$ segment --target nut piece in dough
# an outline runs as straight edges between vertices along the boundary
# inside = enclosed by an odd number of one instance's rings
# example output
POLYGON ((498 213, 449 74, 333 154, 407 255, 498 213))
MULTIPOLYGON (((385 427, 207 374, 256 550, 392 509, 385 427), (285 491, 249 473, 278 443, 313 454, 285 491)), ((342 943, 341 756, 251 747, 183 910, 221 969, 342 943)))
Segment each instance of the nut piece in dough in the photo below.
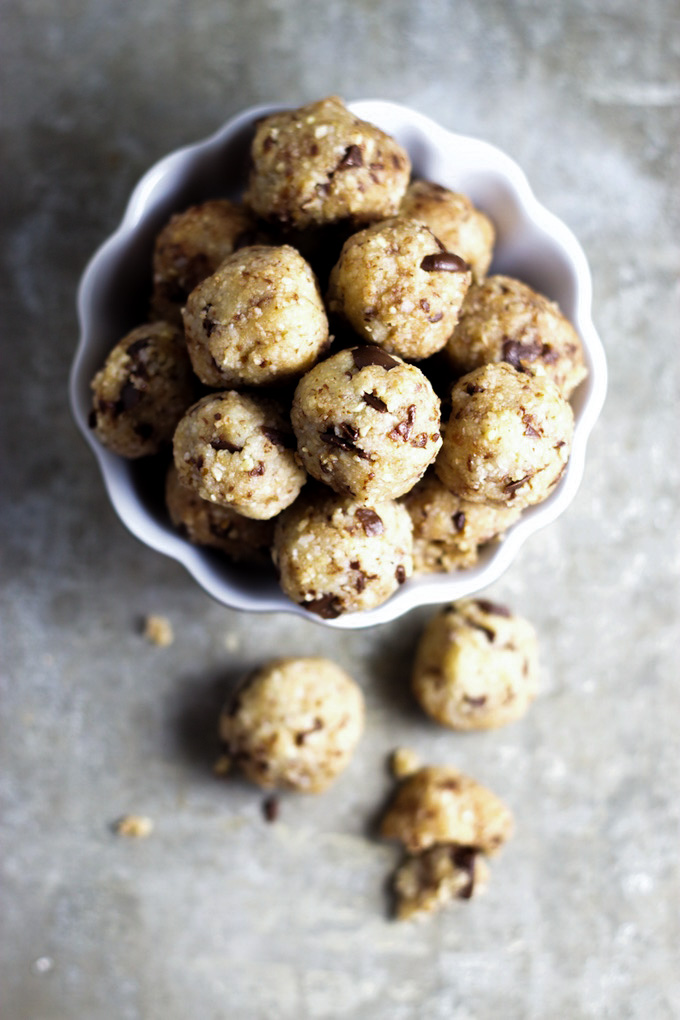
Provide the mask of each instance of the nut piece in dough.
POLYGON ((299 500, 279 518, 276 524, 272 554, 279 572, 282 589, 294 602, 325 619, 335 618, 342 613, 370 609, 384 602, 412 574, 412 544, 411 523, 407 511, 394 501, 377 502, 370 506, 334 495, 313 492, 299 500))
POLYGON ((462 307, 458 323, 446 346, 446 355, 456 374, 462 375, 486 363, 504 361, 519 371, 535 376, 551 379, 566 399, 587 374, 581 340, 573 327, 556 304, 518 280, 504 276, 493 276, 469 289, 462 307))
POLYGON ((293 502, 297 497, 306 477, 294 449, 294 436, 280 406, 271 399, 230 391, 205 396, 190 408, 178 424, 174 437, 174 461, 181 483, 191 488, 202 498, 229 508, 249 518, 268 520, 293 502))
POLYGON ((213 199, 191 207, 172 216, 156 238, 153 259, 152 315, 182 326, 181 311, 190 292, 217 269, 223 260, 234 251, 247 245, 266 242, 251 213, 242 206, 226 199, 213 199))
POLYGON ((402 498, 412 520, 414 537, 414 573, 449 572, 474 566, 479 558, 480 547, 500 537, 521 516, 521 509, 513 507, 494 507, 467 501, 450 493, 430 469, 411 491, 402 498))
POLYGON ((381 831, 382 838, 399 840, 410 854, 418 854, 438 844, 456 844, 476 848, 489 855, 497 850, 513 833, 513 821, 511 813, 497 796, 471 778, 450 766, 425 766, 399 784, 394 798, 382 820, 381 831))
POLYGON ((329 97, 298 109, 274 114, 263 119, 257 127, 251 149, 252 169, 244 200, 258 216, 302 229, 351 218, 358 222, 378 220, 395 214, 408 184, 410 165, 408 154, 396 141, 376 127, 355 117, 338 97, 329 97))
POLYGON ((428 914, 444 906, 454 899, 466 900, 484 891, 488 880, 488 867, 477 849, 453 844, 435 846, 418 855, 408 855, 395 874, 393 885, 397 900, 396 915, 398 920, 409 920, 415 915, 428 914))
POLYGON ((215 272, 196 287, 189 296, 183 314, 187 345, 196 374, 208 386, 263 386, 295 379, 311 368, 328 346, 328 321, 316 279, 310 266, 295 249, 288 245, 274 246, 257 245, 241 249, 226 258, 215 272))
POLYGON ((277 787, 312 793, 323 791, 348 764, 364 728, 364 702, 360 688, 346 672, 330 660, 319 657, 278 659, 268 663, 249 675, 220 715, 219 731, 226 753, 250 780, 265 788, 277 787))
POLYGON ((180 482, 177 470, 173 462, 167 473, 165 495, 167 508, 173 525, 193 544, 219 549, 235 562, 245 562, 264 566, 271 563, 270 548, 273 536, 274 521, 251 519, 229 508, 202 498, 193 490, 180 482))
POLYGON ((417 360, 428 357, 443 348, 454 329, 472 276, 467 263, 456 254, 447 251, 426 225, 415 220, 398 217, 376 224, 351 236, 344 245, 338 262, 331 272, 328 298, 329 310, 343 316, 364 339, 406 359, 417 360))
POLYGON ((466 261, 471 269, 475 280, 481 281, 486 274, 492 258, 495 235, 493 224, 487 216, 476 208, 467 196, 450 190, 436 183, 424 180, 416 180, 411 183, 401 204, 400 215, 417 220, 427 225, 448 251, 454 252, 466 261))
POLYGON ((171 440, 176 425, 195 396, 195 382, 182 333, 169 323, 159 321, 138 327, 126 335, 110 352, 103 367, 92 380, 93 406, 88 422, 101 442, 115 453, 126 458, 137 458, 155 454, 171 440))
POLYGON ((426 376, 418 369, 376 347, 360 347, 341 351, 315 366, 297 385, 290 418, 297 437, 300 456, 309 473, 339 493, 352 495, 359 500, 380 500, 396 498, 411 488, 434 459, 441 445, 439 400, 426 376))
POLYGON ((469 501, 520 508, 538 503, 545 499, 559 481, 569 456, 573 431, 573 411, 554 384, 546 378, 537 378, 518 372, 507 363, 492 363, 477 369, 460 379, 452 389, 450 418, 445 428, 443 445, 435 465, 437 476, 451 492, 469 501))
POLYGON ((439 723, 460 730, 474 730, 500 727, 518 719, 526 712, 537 691, 538 681, 538 650, 535 630, 527 620, 513 614, 506 608, 483 599, 461 601, 445 608, 430 620, 419 642, 412 674, 412 689, 422 708, 439 723))

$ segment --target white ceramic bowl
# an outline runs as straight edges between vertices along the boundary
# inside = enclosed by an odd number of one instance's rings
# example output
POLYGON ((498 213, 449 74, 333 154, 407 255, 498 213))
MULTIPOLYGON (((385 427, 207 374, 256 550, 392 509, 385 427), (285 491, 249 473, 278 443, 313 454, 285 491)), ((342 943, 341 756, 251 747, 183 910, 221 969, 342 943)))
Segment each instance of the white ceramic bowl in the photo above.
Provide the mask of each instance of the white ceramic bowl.
POLYGON ((387 602, 373 610, 325 621, 295 605, 280 590, 273 575, 230 564, 217 552, 190 545, 172 529, 162 503, 162 480, 147 462, 126 461, 102 447, 86 424, 91 403, 89 383, 110 349, 127 331, 145 320, 151 281, 151 256, 154 237, 172 213, 210 197, 237 197, 245 182, 248 149, 256 121, 280 106, 251 108, 233 119, 208 139, 170 154, 147 172, 134 189, 120 226, 95 254, 85 270, 77 296, 81 336, 71 371, 71 403, 77 424, 96 456, 113 506, 126 527, 145 544, 182 563, 203 589, 225 605, 248 611, 286 611, 336 628, 360 628, 393 620, 418 605, 445 602, 473 594, 491 584, 507 569, 526 538, 561 514, 573 499, 582 478, 588 438, 602 407, 606 388, 606 365, 603 349, 591 319, 591 278, 584 253, 570 230, 536 200, 524 174, 515 162, 491 144, 449 132, 425 116, 400 105, 379 101, 361 101, 350 104, 351 111, 394 136, 409 152, 415 174, 465 193, 492 218, 498 234, 491 272, 515 276, 559 303, 582 337, 589 374, 572 398, 576 422, 571 456, 560 483, 545 502, 527 510, 500 543, 487 547, 475 568, 446 575, 428 575, 408 580, 387 602))

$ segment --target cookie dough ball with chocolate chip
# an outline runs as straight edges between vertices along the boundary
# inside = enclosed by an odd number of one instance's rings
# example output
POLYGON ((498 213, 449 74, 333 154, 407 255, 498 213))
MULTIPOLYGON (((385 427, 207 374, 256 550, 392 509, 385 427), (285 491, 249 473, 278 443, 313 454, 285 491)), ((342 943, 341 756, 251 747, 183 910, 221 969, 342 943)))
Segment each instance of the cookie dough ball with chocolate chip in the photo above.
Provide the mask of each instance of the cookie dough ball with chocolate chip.
POLYGON ((225 199, 214 199, 191 207, 172 216, 156 238, 153 257, 153 282, 152 309, 154 315, 182 326, 181 311, 190 292, 217 269, 227 256, 241 247, 265 241, 250 211, 241 205, 225 199))
POLYGON ((397 789, 396 794, 381 822, 382 838, 399 840, 410 854, 419 854, 438 844, 456 844, 473 848, 488 854, 497 850, 513 833, 513 821, 511 813, 497 796, 470 777, 449 766, 425 766, 404 780, 397 789))
POLYGON ((231 509, 201 498, 195 491, 181 483, 174 463, 168 470, 165 489, 166 505, 173 525, 193 544, 219 549, 235 562, 246 562, 265 566, 270 563, 270 548, 273 536, 273 521, 255 520, 245 517, 231 509))
POLYGON ((421 371, 376 347, 359 347, 341 351, 317 365, 298 383, 293 402, 291 418, 302 460, 309 473, 338 492, 362 500, 384 500, 398 497, 412 487, 435 457, 441 445, 439 429, 439 401, 430 383, 421 371))
POLYGON ((483 599, 461 601, 445 608, 430 620, 419 642, 412 677, 412 689, 422 708, 436 721, 457 730, 480 730, 503 726, 523 716, 538 691, 538 654, 536 634, 532 625, 506 608, 483 599))
POLYGON ((411 360, 423 359, 442 349, 455 328, 460 308, 471 280, 468 264, 457 255, 447 251, 427 226, 414 220, 397 217, 374 225, 351 236, 344 245, 338 262, 332 271, 329 283, 329 310, 346 318, 360 336, 390 352, 411 360))
POLYGON ((251 150, 252 166, 245 202, 262 218, 303 229, 336 222, 350 218, 359 223, 385 218, 395 214, 408 184, 410 165, 408 154, 396 141, 376 127, 354 116, 338 97, 331 97, 294 110, 278 113, 264 118, 257 127, 251 150))
POLYGON ((173 440, 174 460, 181 483, 191 488, 202 498, 216 504, 228 507, 244 516, 258 520, 268 520, 290 505, 297 497, 306 477, 294 450, 295 442, 282 409, 275 401, 233 391, 207 395, 191 407, 178 424, 173 440))
POLYGON ((244 248, 227 257, 216 271, 190 293, 183 314, 187 344, 196 375, 208 386, 264 386, 297 378, 310 368, 327 348, 329 340, 327 318, 317 283, 311 268, 294 248, 284 245, 275 247, 259 245, 244 248))
POLYGON ((137 458, 157 453, 163 445, 170 442, 176 425, 195 395, 195 382, 182 333, 169 323, 159 321, 138 327, 125 336, 110 352, 103 367, 92 380, 93 404, 89 422, 99 440, 116 454, 128 458, 137 458))
POLYGON ((479 368, 460 379, 452 389, 450 418, 445 428, 443 445, 435 465, 436 474, 450 491, 469 501, 520 508, 541 502, 548 496, 560 478, 568 459, 573 431, 573 411, 554 384, 545 378, 536 378, 518 372, 507 363, 493 363, 479 368))
POLYGON ((412 520, 414 537, 414 573, 448 572, 471 567, 477 563, 481 547, 502 535, 520 516, 521 510, 514 507, 495 507, 469 502, 449 492, 430 469, 417 485, 402 498, 412 520))
POLYGON ((400 208, 400 215, 414 219, 426 224, 448 251, 454 252, 466 261, 471 269, 475 280, 480 281, 486 274, 492 258, 495 235, 493 224, 487 216, 475 207, 467 196, 447 189, 431 181, 417 180, 410 184, 400 208))
POLYGON ((479 285, 473 285, 467 293, 456 329, 446 345, 446 355, 456 374, 464 374, 486 363, 503 361, 526 374, 551 379, 566 399, 587 374, 581 340, 573 327, 561 312, 558 306, 520 281, 504 276, 492 276, 479 285))
POLYGON ((226 754, 252 782, 266 788, 275 787, 310 793, 322 792, 346 768, 363 731, 364 723, 364 701, 360 688, 350 676, 332 661, 319 657, 276 659, 261 667, 247 677, 221 714, 219 728, 226 754))
POLYGON ((296 603, 325 619, 335 618, 343 613, 374 608, 384 602, 412 573, 412 539, 410 519, 405 509, 394 501, 384 501, 366 505, 320 491, 303 497, 280 517, 276 525, 272 553, 283 591, 296 603))

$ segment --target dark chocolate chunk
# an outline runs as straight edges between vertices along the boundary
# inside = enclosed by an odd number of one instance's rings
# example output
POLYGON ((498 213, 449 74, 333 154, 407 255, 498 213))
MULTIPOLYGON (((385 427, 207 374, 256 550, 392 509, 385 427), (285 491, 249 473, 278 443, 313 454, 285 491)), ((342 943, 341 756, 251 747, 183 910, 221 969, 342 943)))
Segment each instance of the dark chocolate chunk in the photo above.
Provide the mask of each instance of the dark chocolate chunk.
POLYGON ((423 258, 420 264, 420 268, 427 272, 439 271, 456 272, 469 272, 469 265, 459 256, 455 254, 444 250, 440 252, 428 255, 423 258))
POLYGON ((491 628, 484 625, 475 621, 469 620, 467 622, 469 626, 480 631, 484 633, 489 641, 489 642, 493 642, 496 636, 495 632, 491 628))
POLYGON ((369 455, 356 445, 356 441, 359 437, 359 430, 348 421, 328 427, 320 436, 321 440, 328 445, 334 446, 347 452, 355 453, 360 457, 364 459, 369 459, 369 455))
POLYGON ((121 411, 128 411, 137 406, 143 398, 143 389, 137 387, 128 379, 121 389, 119 400, 117 402, 121 411))
POLYGON ((399 564, 395 571, 395 577, 397 581, 401 586, 406 580, 406 571, 403 565, 399 564))
POLYGON ((463 530, 465 526, 466 520, 466 514, 462 511, 457 511, 452 517, 452 519, 455 529, 459 532, 463 530))
POLYGON ((387 411, 387 404, 373 393, 363 393, 362 398, 364 402, 375 410, 383 413, 387 411))
POLYGON ((225 439, 215 439, 210 442, 210 446, 217 451, 226 451, 233 453, 241 452, 243 448, 236 445, 225 439))
POLYGON ((482 695, 477 697, 466 695, 464 695, 464 701, 468 703, 471 707, 482 707, 487 701, 487 695, 482 695))
POLYGON ((533 417, 526 411, 523 415, 522 420, 525 426, 524 434, 531 437, 541 438, 542 432, 534 426, 538 425, 533 417))
POLYGON ((410 405, 407 409, 407 415, 406 419, 396 425, 389 433, 389 438, 396 440, 399 439, 405 441, 410 438, 415 420, 416 410, 415 405, 410 405))
POLYGON ((465 388, 467 395, 473 395, 477 393, 484 392, 483 388, 477 386, 473 383, 468 383, 465 388))
POLYGON ((360 507, 355 512, 355 516, 361 524, 366 535, 370 537, 378 536, 384 532, 384 524, 381 518, 373 509, 366 507, 360 507))
POLYGON ((502 360, 508 363, 519 372, 524 370, 523 362, 531 362, 541 355, 542 351, 542 345, 535 341, 527 343, 522 343, 516 340, 507 339, 503 341, 502 350, 502 360))
POLYGON ((288 449, 295 449, 297 444, 294 434, 274 427, 262 426, 260 430, 265 436, 271 442, 278 446, 288 449))
POLYGON ((318 615, 324 619, 332 619, 337 617, 342 613, 343 609, 342 603, 338 596, 329 593, 319 597, 312 601, 307 601, 300 603, 302 607, 318 615))
POLYGON ((265 472, 265 466, 263 462, 259 461, 255 467, 248 471, 248 475, 251 477, 257 477, 263 475, 265 472))
POLYGON ((344 155, 337 166, 337 170, 342 170, 354 167, 363 167, 363 156, 361 148, 357 144, 353 144, 346 148, 344 155))
POLYGON ((377 365, 382 367, 387 371, 397 366, 400 363, 379 347, 373 346, 354 347, 351 352, 356 369, 362 369, 370 365, 377 365))
POLYGON ((454 846, 451 854, 452 860, 456 867, 464 872, 468 875, 468 881, 464 887, 458 892, 457 897, 463 899, 467 899, 471 898, 474 888, 474 882, 475 860, 478 851, 474 847, 454 846))
POLYGON ((147 337, 138 339, 129 345, 126 350, 126 353, 132 358, 136 357, 151 344, 151 338, 147 337))
POLYGON ((517 480, 511 480, 510 478, 504 486, 504 491, 508 492, 514 495, 517 490, 528 481, 531 479, 533 473, 530 473, 517 480))
POLYGON ((295 738, 295 742, 297 746, 302 746, 305 742, 308 736, 313 733, 318 731, 323 728, 323 721, 319 718, 315 717, 312 726, 306 730, 298 732, 295 738))
POLYGON ((263 814, 265 819, 268 823, 272 823, 276 821, 279 815, 280 803, 276 796, 270 796, 263 801, 262 808, 263 814))
POLYGON ((510 609, 503 605, 484 599, 477 599, 476 602, 478 606, 483 612, 508 618, 512 616, 510 609))
POLYGON ((202 326, 205 333, 209 338, 217 327, 217 322, 210 318, 208 313, 214 307, 210 302, 203 307, 203 317, 202 326))

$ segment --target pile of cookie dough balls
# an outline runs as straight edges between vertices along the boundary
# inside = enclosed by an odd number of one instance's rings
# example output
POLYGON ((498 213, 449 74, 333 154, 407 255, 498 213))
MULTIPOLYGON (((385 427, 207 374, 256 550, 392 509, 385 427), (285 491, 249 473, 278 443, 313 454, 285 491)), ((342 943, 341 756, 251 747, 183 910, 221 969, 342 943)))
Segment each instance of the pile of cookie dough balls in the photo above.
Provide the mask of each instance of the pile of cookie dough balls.
POLYGON ((412 180, 409 154, 395 139, 353 115, 338 97, 263 118, 255 128, 242 196, 208 195, 203 203, 176 212, 155 238, 148 323, 135 326, 113 349, 92 382, 93 400, 90 422, 100 442, 124 458, 173 455, 166 491, 169 518, 188 540, 249 564, 273 561, 283 590, 296 603, 325 618, 375 608, 414 573, 457 571, 473 567, 483 546, 500 539, 526 508, 546 498, 558 483, 570 453, 574 417, 568 399, 586 374, 580 338, 555 304, 520 280, 488 275, 495 239, 493 223, 468 198, 431 181, 412 180), (441 421, 442 400, 452 411, 441 421))

